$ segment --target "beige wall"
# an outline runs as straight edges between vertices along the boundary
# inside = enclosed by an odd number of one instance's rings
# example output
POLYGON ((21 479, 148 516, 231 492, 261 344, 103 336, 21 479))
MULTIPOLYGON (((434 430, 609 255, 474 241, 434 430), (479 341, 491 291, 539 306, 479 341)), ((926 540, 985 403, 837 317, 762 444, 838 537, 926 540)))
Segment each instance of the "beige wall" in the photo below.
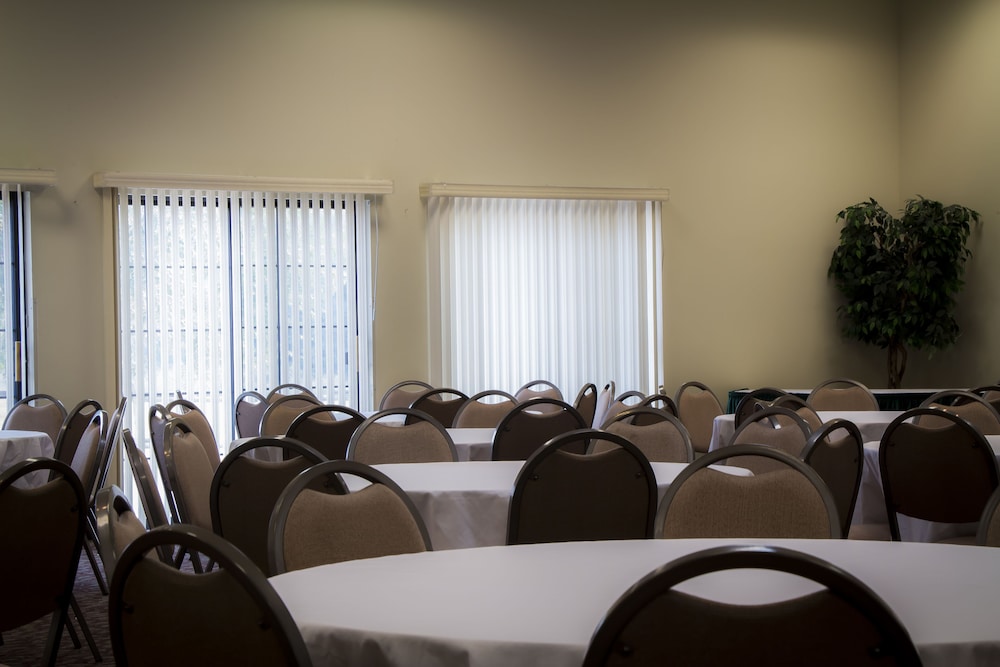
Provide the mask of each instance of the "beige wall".
MULTIPOLYGON (((34 199, 38 388, 73 401, 92 395, 110 402, 114 389, 112 248, 91 174, 107 170, 279 176, 393 179, 396 192, 382 200, 375 353, 377 391, 404 377, 428 377, 425 217, 418 186, 433 181, 527 185, 669 187, 672 199, 664 208, 667 388, 697 377, 719 390, 763 384, 809 386, 830 375, 852 375, 876 386, 884 384, 882 353, 839 340, 826 268, 839 231, 834 215, 842 207, 873 195, 893 208, 914 188, 976 206, 993 218, 998 204, 983 175, 977 190, 944 177, 954 165, 925 170, 899 164, 939 150, 914 139, 943 120, 946 127, 970 120, 952 105, 932 115, 908 116, 917 85, 904 76, 904 109, 899 108, 898 12, 894 0, 647 2, 279 2, 75 3, 38 0, 7 7, 0 52, 12 97, 0 106, 0 126, 6 130, 0 167, 55 169, 60 183, 34 199)), ((1000 321, 980 300, 996 297, 979 284, 963 304, 966 349, 913 367, 921 383, 977 383, 983 378, 976 351, 997 337, 1000 321)), ((997 77, 955 40, 941 40, 955 61, 940 70, 939 86, 947 90, 953 73, 977 67, 980 79, 997 77)), ((977 175, 998 153, 970 134, 949 161, 964 167, 974 151, 977 175)), ((978 251, 970 280, 989 276, 980 265, 990 254, 978 251)), ((904 49, 903 73, 927 66, 904 49)), ((989 30, 976 25, 979 48, 987 48, 989 30)), ((931 0, 916 8, 933 25, 931 0)), ((989 114, 969 110, 984 132, 989 114)), ((988 377, 1000 375, 994 355, 988 377)))

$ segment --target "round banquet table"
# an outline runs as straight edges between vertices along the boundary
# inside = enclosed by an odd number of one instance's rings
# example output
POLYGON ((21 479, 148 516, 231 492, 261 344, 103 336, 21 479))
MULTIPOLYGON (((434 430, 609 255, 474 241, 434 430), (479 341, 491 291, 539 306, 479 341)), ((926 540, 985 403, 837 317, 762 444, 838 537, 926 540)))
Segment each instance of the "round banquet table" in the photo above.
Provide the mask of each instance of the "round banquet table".
MULTIPOLYGON (((759 540, 650 540, 560 543, 451 550, 350 561, 282 574, 269 579, 301 631, 315 665, 359 664, 374 667, 393 665, 505 667, 517 666, 579 667, 593 633, 608 608, 629 586, 657 567, 686 554, 724 544, 766 543, 759 540)), ((955 545, 842 540, 766 540, 774 544, 809 553, 835 564, 865 582, 891 607, 908 630, 926 667, 1000 664, 1000 553, 994 548, 955 545)), ((703 577, 685 584, 682 591, 740 603, 772 601, 817 590, 814 584, 780 573, 743 570, 703 577)))
MULTIPOLYGON (((54 445, 49 435, 43 432, 19 430, 0 430, 0 472, 4 471, 23 460, 38 457, 52 457, 54 453, 54 445)), ((17 482, 17 486, 24 487, 39 487, 47 481, 49 474, 48 470, 40 470, 29 474, 17 482)))

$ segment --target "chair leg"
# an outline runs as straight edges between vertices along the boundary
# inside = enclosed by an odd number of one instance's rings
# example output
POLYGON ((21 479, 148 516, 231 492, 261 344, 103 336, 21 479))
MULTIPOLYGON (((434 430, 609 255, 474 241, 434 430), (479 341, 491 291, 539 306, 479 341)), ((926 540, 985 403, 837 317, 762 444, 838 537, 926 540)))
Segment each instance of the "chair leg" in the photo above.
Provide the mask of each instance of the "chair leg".
POLYGON ((70 597, 70 603, 74 613, 80 626, 81 631, 83 634, 94 658, 95 662, 102 662, 102 657, 97 647, 91 632, 74 595, 70 597))
POLYGON ((93 571, 98 585, 101 591, 102 595, 107 596, 109 592, 103 575, 98 564, 91 545, 85 537, 83 544, 83 546, 93 571))
POLYGON ((61 605, 53 614, 44 650, 43 659, 43 664, 53 667, 55 665, 63 629, 67 625, 68 617, 67 609, 61 605))
POLYGON ((81 648, 81 643, 71 620, 67 614, 66 620, 65 627, 68 634, 75 649, 81 648))

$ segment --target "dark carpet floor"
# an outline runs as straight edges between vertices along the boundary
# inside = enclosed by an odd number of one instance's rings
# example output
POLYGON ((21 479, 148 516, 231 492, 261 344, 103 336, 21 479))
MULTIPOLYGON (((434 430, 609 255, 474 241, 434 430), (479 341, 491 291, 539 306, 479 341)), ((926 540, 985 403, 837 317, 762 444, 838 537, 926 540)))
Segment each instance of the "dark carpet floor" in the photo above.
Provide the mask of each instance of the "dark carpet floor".
MULTIPOLYGON (((108 628, 108 597, 102 594, 86 554, 81 555, 74 591, 77 601, 103 660, 101 664, 110 665, 114 664, 108 628)), ((51 615, 12 631, 2 634, 3 644, 0 648, 0 664, 12 667, 36 667, 42 664, 45 643, 51 622, 51 615)), ((81 643, 80 648, 74 648, 68 632, 64 631, 57 657, 56 665, 69 667, 95 664, 95 660, 81 632, 75 615, 70 611, 70 617, 81 643)))

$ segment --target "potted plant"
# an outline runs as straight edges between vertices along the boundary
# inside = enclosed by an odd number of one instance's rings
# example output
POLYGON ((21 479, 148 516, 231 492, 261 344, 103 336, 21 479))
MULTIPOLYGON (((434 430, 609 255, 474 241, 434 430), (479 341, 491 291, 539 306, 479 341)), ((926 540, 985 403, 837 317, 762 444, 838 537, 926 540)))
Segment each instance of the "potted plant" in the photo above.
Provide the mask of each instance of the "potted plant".
POLYGON ((906 366, 908 349, 944 349, 956 342, 960 328, 953 316, 956 297, 963 285, 964 264, 972 253, 966 246, 972 222, 979 223, 981 215, 973 210, 956 204, 945 206, 939 202, 919 197, 907 201, 901 217, 893 217, 874 198, 843 209, 836 217, 844 222, 838 247, 834 250, 828 273, 845 300, 837 309, 844 337, 879 346, 888 351, 888 387, 899 388, 906 366))

